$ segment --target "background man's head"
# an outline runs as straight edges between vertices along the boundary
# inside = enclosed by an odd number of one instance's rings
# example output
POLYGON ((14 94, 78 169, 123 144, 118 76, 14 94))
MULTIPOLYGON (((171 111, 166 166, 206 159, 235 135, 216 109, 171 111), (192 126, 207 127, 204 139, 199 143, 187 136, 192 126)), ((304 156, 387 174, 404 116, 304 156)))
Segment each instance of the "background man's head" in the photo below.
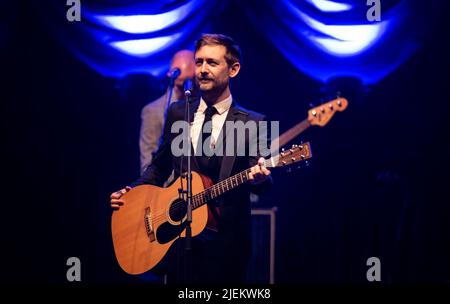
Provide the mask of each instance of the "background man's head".
POLYGON ((240 67, 241 54, 240 49, 236 42, 231 38, 227 36, 219 34, 204 34, 195 44, 195 71, 196 81, 198 86, 202 92, 220 93, 227 89, 229 84, 229 79, 234 77, 239 73, 240 67))
POLYGON ((193 78, 195 72, 194 53, 188 49, 179 51, 173 56, 170 69, 178 68, 181 70, 181 74, 175 79, 174 85, 182 88, 184 81, 188 78, 193 78))

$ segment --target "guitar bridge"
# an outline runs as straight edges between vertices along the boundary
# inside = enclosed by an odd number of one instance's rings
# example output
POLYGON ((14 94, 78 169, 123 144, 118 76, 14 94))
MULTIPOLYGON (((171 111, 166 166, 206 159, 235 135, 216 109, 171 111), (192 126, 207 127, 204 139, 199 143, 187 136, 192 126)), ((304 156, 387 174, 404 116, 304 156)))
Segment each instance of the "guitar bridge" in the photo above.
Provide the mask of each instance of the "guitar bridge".
POLYGON ((152 214, 149 206, 145 210, 144 220, 145 226, 150 242, 156 241, 155 240, 155 234, 153 229, 152 220, 152 214))

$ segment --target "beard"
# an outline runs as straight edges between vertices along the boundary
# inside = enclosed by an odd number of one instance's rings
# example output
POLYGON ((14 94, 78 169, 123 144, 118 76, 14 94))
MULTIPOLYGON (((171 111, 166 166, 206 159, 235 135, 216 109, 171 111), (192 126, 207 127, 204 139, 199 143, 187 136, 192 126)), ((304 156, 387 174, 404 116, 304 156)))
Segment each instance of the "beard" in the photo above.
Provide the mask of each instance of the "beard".
POLYGON ((196 78, 197 87, 199 88, 201 92, 208 94, 219 94, 225 90, 228 85, 228 82, 226 81, 219 82, 215 79, 207 78, 209 79, 200 79, 196 78))

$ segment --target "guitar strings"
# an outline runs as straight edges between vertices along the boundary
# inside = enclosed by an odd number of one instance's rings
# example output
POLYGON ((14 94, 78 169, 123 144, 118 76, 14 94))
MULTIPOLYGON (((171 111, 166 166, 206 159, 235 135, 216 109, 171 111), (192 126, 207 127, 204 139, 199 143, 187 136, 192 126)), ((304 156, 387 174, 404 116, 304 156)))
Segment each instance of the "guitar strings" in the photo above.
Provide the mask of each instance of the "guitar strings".
MULTIPOLYGON (((240 185, 248 179, 248 175, 247 171, 251 169, 248 169, 243 172, 237 174, 232 177, 234 177, 242 173, 246 172, 245 176, 246 180, 242 176, 240 184, 239 182, 234 183, 226 180, 220 182, 192 196, 193 201, 195 197, 199 197, 202 203, 205 198, 207 202, 208 201, 215 198, 221 194, 215 194, 216 190, 220 193, 221 187, 224 192, 226 186, 228 191, 240 185)), ((153 224, 158 224, 166 221, 167 216, 166 212, 167 208, 166 210, 154 215, 153 224)), ((182 201, 178 201, 168 209, 176 212, 181 210, 185 208, 184 204, 186 203, 183 199, 182 201)))
MULTIPOLYGON (((206 201, 213 199, 220 195, 211 195, 213 194, 213 190, 219 190, 220 183, 217 184, 194 195, 192 196, 193 201, 195 197, 199 197, 202 203, 204 199, 200 196, 206 197, 206 201)), ((166 208, 165 211, 163 211, 155 215, 153 222, 156 224, 158 224, 165 221, 167 217, 166 212, 166 208)), ((181 200, 176 202, 168 209, 177 212, 185 208, 184 204, 187 203, 183 200, 181 200)))
MULTIPOLYGON (((205 198, 207 202, 208 201, 217 197, 222 194, 226 191, 230 190, 242 184, 248 180, 248 175, 251 169, 249 168, 226 179, 192 196, 192 201, 196 197, 200 197, 203 204, 205 198), (233 178, 237 178, 239 174, 241 178, 241 181, 237 180, 237 183, 233 183, 233 178), (219 195, 215 194, 215 190, 219 190, 219 195), (243 175, 242 177, 243 172, 246 179, 244 180, 243 175), (223 193, 220 193, 221 187, 222 189, 223 193), (230 185, 230 180, 231 182, 231 188, 230 185), (201 197, 203 193, 203 198, 201 197), (224 188, 227 187, 227 190, 224 188)), ((167 216, 166 214, 166 210, 156 214, 153 219, 153 224, 159 224, 166 221, 167 216)), ((185 208, 185 200, 177 201, 174 205, 170 206, 169 211, 177 212, 185 208)), ((265 161, 264 166, 268 167, 272 167, 270 163, 269 164, 270 159, 265 161)))
MULTIPOLYGON (((249 168, 226 179, 192 196, 193 201, 195 197, 199 197, 202 199, 200 201, 203 203, 205 199, 208 201, 215 198, 219 196, 225 192, 239 186, 248 180, 248 175, 251 169, 249 168), (237 179, 233 182, 233 178, 237 179), (219 194, 215 194, 217 190, 219 194), (240 177, 240 182, 238 178, 238 177, 240 177)), ((166 210, 161 212, 156 214, 152 220, 154 224, 158 224, 166 221, 167 217, 166 210)), ((169 209, 169 214, 172 211, 177 212, 185 208, 185 200, 181 201, 177 201, 174 206, 173 204, 169 209)), ((270 160, 265 160, 264 166, 271 167, 269 161, 270 160)))

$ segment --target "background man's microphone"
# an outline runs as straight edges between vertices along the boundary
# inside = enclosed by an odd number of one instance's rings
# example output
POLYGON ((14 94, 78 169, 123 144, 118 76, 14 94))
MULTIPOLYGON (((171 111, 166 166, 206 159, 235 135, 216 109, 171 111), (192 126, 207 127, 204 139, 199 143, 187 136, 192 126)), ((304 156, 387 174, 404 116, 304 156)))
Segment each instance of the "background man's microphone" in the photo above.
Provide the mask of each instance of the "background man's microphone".
POLYGON ((193 79, 191 78, 187 78, 185 81, 183 86, 186 97, 190 97, 192 96, 193 88, 193 79))
POLYGON ((181 74, 181 70, 179 68, 175 68, 171 70, 168 73, 168 77, 173 80, 174 80, 181 74))
POLYGON ((168 87, 169 87, 167 96, 166 101, 166 109, 164 114, 166 117, 167 111, 167 110, 169 107, 170 103, 172 99, 172 92, 174 88, 175 80, 181 73, 181 70, 178 68, 172 68, 167 74, 169 81, 168 87))

